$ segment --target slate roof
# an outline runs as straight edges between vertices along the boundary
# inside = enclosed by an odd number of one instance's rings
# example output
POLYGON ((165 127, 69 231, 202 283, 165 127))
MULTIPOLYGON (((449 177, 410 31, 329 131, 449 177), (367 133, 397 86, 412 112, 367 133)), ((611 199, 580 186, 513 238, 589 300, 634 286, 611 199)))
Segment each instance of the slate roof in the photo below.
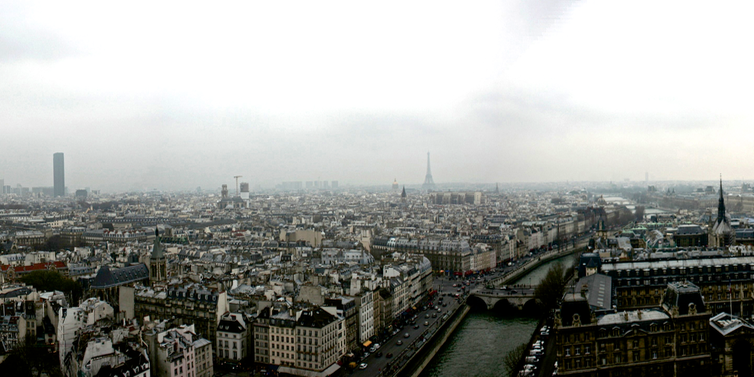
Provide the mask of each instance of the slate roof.
POLYGON ((754 326, 744 319, 740 317, 723 312, 722 312, 708 320, 711 328, 719 333, 723 336, 726 336, 742 328, 746 328, 750 332, 754 332, 754 326))
POLYGON ((608 276, 601 274, 595 274, 578 279, 578 280, 575 290, 578 294, 582 290, 582 286, 586 285, 587 293, 587 300, 590 306, 597 309, 610 309, 612 306, 612 279, 608 276))
POLYGON ((299 317, 297 323, 300 326, 312 328, 322 328, 332 323, 337 318, 328 312, 321 308, 317 308, 310 311, 303 311, 299 317))
POLYGON ((10 290, 3 293, 0 293, 0 298, 4 299, 9 298, 25 296, 32 292, 32 291, 29 287, 25 286, 21 287, 19 287, 16 289, 10 290))
POLYGON ((219 323, 217 330, 222 332, 241 333, 245 331, 245 328, 237 321, 223 318, 219 323))
POLYGON ((672 307, 677 307, 680 315, 685 315, 689 313, 689 305, 694 304, 698 313, 702 313, 706 311, 706 307, 698 287, 692 283, 688 282, 674 282, 669 284, 662 300, 662 304, 666 310, 671 311, 672 307))
POLYGON ((698 234, 702 234, 706 233, 704 231, 699 225, 690 224, 688 225, 679 225, 677 229, 677 233, 675 234, 682 235, 688 235, 692 234, 694 235, 698 234))
POLYGON ((92 285, 92 289, 103 289, 126 284, 137 281, 146 280, 149 278, 149 271, 146 265, 144 263, 116 269, 110 269, 109 266, 102 266, 99 270, 92 285))

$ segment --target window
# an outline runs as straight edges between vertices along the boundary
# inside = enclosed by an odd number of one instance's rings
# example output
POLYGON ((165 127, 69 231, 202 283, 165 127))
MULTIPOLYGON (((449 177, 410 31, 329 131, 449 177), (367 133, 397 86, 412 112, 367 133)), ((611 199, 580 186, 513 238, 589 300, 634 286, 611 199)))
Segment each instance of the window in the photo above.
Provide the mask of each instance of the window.
POLYGON ((585 345, 584 348, 584 353, 586 354, 590 354, 590 347, 589 345, 585 345))
POLYGON ((570 347, 565 347, 565 356, 570 356, 570 347))
POLYGON ((575 349, 575 355, 580 355, 580 346, 576 346, 575 349))

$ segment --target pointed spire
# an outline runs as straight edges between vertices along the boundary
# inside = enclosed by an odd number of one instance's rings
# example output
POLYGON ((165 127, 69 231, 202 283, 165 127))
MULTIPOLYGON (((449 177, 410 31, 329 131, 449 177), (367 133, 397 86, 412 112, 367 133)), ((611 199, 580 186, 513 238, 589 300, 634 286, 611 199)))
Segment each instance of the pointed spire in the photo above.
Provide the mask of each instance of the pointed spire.
POLYGON ((401 195, 402 198, 406 198, 407 196, 405 188, 405 186, 404 184, 401 195))
POLYGON ((725 221, 725 214, 726 210, 725 208, 723 192, 722 185, 722 179, 720 176, 720 193, 718 209, 717 224, 719 224, 725 221))
POLYGON ((157 227, 155 230, 155 237, 153 245, 153 249, 151 257, 151 259, 163 259, 164 257, 163 247, 159 236, 159 231, 157 227))
POLYGON ((724 198, 723 197, 723 193, 722 182, 722 177, 720 174, 720 187, 719 185, 720 199, 724 198))

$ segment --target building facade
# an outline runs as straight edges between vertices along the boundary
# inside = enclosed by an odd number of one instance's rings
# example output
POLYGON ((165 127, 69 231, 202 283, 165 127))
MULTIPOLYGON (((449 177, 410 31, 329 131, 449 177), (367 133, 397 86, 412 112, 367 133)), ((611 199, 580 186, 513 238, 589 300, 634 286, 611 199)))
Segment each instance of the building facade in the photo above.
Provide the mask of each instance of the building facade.
POLYGON ((708 334, 710 318, 698 287, 687 283, 672 283, 667 285, 662 304, 653 308, 618 312, 610 311, 597 313, 591 309, 585 299, 576 295, 569 295, 556 315, 554 330, 559 374, 566 376, 697 376, 709 375, 711 363, 708 334))

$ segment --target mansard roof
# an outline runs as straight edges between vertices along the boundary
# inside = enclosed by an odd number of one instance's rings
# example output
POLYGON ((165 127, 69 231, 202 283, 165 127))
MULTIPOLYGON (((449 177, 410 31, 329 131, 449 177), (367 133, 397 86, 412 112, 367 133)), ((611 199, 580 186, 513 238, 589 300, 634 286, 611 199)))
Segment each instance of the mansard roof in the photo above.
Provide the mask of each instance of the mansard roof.
POLYGON ((144 263, 115 269, 110 269, 109 266, 102 266, 99 270, 92 285, 92 289, 103 289, 126 284, 137 281, 146 280, 149 278, 149 272, 147 267, 144 263))

